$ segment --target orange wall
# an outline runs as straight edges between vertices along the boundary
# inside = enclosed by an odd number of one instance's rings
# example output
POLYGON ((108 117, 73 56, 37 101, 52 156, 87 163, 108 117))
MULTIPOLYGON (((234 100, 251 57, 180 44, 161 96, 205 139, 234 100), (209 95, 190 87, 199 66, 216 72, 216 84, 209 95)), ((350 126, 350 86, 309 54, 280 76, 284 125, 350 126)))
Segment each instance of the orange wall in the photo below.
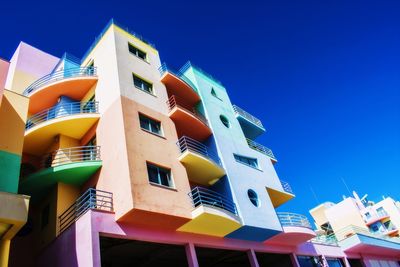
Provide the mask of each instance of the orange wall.
POLYGON ((127 145, 130 175, 133 198, 135 208, 154 212, 167 214, 182 217, 190 218, 192 207, 188 195, 190 188, 189 181, 184 166, 178 161, 179 153, 176 143, 178 139, 173 121, 164 115, 137 103, 125 97, 122 97, 122 104, 124 116, 125 133, 127 145), (147 172, 146 161, 152 162, 163 167, 170 168, 175 186, 175 190, 158 187, 150 184, 147 172), (142 130, 139 123, 139 112, 157 120, 161 122, 164 138, 155 135, 142 130))

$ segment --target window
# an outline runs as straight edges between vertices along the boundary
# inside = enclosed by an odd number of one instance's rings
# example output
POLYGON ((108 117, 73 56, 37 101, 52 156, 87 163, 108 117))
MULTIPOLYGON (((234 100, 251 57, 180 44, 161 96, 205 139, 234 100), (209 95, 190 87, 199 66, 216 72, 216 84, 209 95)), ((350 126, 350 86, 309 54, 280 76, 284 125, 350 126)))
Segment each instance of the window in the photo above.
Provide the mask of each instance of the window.
POLYGON ((365 213, 366 219, 370 219, 371 218, 371 214, 368 212, 365 213))
POLYGON ((48 225, 49 221, 49 217, 50 207, 48 203, 43 209, 41 215, 41 229, 43 229, 48 225))
POLYGON ((153 92, 153 88, 152 84, 146 81, 134 74, 133 75, 133 79, 135 87, 146 92, 151 93, 149 94, 154 94, 153 92))
POLYGON ((224 115, 220 115, 220 119, 223 124, 225 127, 230 128, 230 123, 228 119, 224 115))
POLYGON ((380 216, 386 216, 387 214, 387 213, 384 209, 383 207, 378 207, 380 208, 376 209, 376 211, 379 217, 380 216))
POLYGON ((253 205, 257 207, 259 206, 259 202, 257 193, 253 190, 251 189, 250 188, 247 192, 249 200, 250 200, 253 205))
POLYGON ((161 123, 143 115, 144 114, 139 114, 140 126, 142 129, 158 135, 162 136, 161 123))
POLYGON ((234 154, 234 157, 236 161, 241 163, 258 169, 258 163, 257 159, 253 158, 251 158, 234 154))
POLYGON ((129 51, 129 52, 133 54, 141 59, 146 61, 147 57, 147 54, 143 51, 132 45, 133 44, 128 43, 129 51))
POLYGON ((148 163, 147 164, 148 175, 150 183, 153 183, 169 187, 173 187, 173 181, 172 183, 171 173, 169 169, 164 168, 148 163))
POLYGON ((218 99, 222 101, 222 100, 217 94, 214 88, 212 86, 211 91, 211 95, 218 99))

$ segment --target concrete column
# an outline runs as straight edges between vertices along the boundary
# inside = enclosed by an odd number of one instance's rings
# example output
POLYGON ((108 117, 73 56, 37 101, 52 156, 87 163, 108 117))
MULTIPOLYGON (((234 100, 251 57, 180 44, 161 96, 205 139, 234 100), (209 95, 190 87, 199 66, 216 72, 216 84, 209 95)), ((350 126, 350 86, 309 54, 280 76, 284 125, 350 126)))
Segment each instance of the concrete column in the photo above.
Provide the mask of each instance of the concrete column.
POLYGON ((186 255, 189 267, 199 267, 199 266, 196 253, 195 248, 193 243, 190 243, 185 246, 186 255))
POLYGON ((345 267, 351 267, 349 262, 347 258, 348 257, 345 257, 341 260, 343 260, 345 267))
POLYGON ((247 252, 247 253, 251 266, 252 267, 259 267, 258 261, 254 250, 252 249, 247 252))
POLYGON ((8 267, 9 254, 10 248, 10 240, 4 239, 5 240, 0 240, 0 267, 8 267))
POLYGON ((300 265, 297 258, 296 254, 292 253, 291 255, 290 253, 290 257, 292 262, 293 267, 300 267, 300 265))

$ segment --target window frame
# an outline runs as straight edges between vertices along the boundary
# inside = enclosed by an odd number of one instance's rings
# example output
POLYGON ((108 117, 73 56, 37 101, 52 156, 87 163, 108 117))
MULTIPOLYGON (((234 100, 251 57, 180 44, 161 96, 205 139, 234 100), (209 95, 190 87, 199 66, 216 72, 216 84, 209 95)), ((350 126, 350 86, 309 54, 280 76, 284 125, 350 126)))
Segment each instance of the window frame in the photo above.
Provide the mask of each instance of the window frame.
POLYGON ((155 119, 144 114, 139 112, 139 123, 140 127, 142 130, 160 137, 164 137, 164 134, 162 125, 161 121, 155 119), (159 126, 159 132, 156 132, 152 131, 153 125, 154 122, 158 124, 159 126), (142 124, 142 120, 144 119, 148 120, 149 129, 143 127, 142 124))
POLYGON ((168 168, 155 164, 151 162, 146 162, 146 166, 147 170, 148 180, 150 184, 163 187, 170 189, 175 189, 175 184, 173 178, 172 172, 170 168, 168 168), (149 168, 152 168, 157 170, 157 182, 151 180, 151 175, 149 171, 149 168), (162 183, 163 181, 162 177, 160 175, 160 170, 164 171, 167 175, 166 174, 167 177, 168 185, 162 183))
POLYGON ((237 154, 233 153, 235 161, 242 164, 258 170, 261 170, 259 163, 257 158, 254 158, 237 154), (241 159, 252 160, 254 160, 255 164, 255 166, 241 159))
POLYGON ((129 53, 133 55, 147 63, 148 63, 148 53, 141 49, 129 42, 128 43, 128 49, 129 53), (144 58, 143 59, 140 55, 140 53, 144 54, 144 58), (132 52, 131 49, 132 47, 135 51, 136 52, 132 52))
POLYGON ((133 84, 135 87, 136 88, 151 95, 156 96, 154 90, 154 88, 153 83, 136 74, 132 72, 133 84), (142 83, 142 85, 146 85, 149 86, 150 90, 149 91, 143 88, 136 85, 135 80, 135 79, 140 80, 142 83))

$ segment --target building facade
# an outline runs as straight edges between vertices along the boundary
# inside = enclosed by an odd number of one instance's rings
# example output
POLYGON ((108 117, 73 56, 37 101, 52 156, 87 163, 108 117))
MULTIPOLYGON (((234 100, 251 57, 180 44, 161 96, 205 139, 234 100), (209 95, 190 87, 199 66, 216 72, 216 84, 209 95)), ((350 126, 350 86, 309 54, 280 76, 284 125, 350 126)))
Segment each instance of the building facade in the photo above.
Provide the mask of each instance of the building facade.
MULTIPOLYGON (((5 88, 28 99, 27 110, 28 115, 22 139, 19 193, 31 196, 28 222, 20 235, 13 239, 9 266, 161 266, 327 266, 351 266, 346 255, 334 240, 317 236, 306 216, 285 212, 277 212, 276 208, 295 197, 289 184, 280 180, 274 168, 277 161, 271 150, 254 140, 266 131, 260 120, 232 103, 222 83, 189 62, 176 72, 163 63, 155 47, 111 20, 81 60, 66 53, 59 59, 22 42, 10 61, 5 88)), ((399 260, 400 255, 393 253, 392 260, 399 260)))

